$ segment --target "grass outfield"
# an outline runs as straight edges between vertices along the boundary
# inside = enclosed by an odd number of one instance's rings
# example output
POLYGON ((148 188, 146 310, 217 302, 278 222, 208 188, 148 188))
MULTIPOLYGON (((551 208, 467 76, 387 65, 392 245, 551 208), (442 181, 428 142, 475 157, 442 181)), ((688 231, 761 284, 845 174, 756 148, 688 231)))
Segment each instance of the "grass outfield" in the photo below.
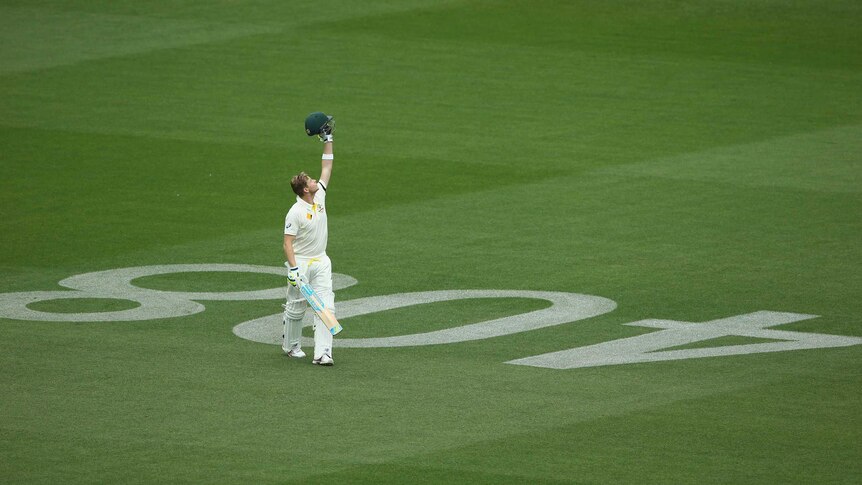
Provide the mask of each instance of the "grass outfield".
MULTIPOLYGON (((513 360, 655 332, 623 324, 648 319, 704 322, 763 310, 819 315, 775 329, 862 338, 862 4, 852 0, 471 1, 439 0, 294 2, 6 0, 0 11, 0 293, 57 292, 67 277, 121 268, 179 264, 282 265, 281 224, 293 198, 286 180, 301 169, 318 174, 321 145, 302 132, 304 115, 320 109, 336 115, 335 166, 327 200, 333 270, 358 281, 335 295, 339 305, 381 295, 448 290, 493 290, 578 293, 611 299, 617 309, 589 319, 519 333, 449 344, 383 348, 335 348, 332 369, 285 358, 278 347, 236 337, 234 326, 281 312, 280 299, 204 301, 205 312, 154 320, 57 322, 4 318, 12 305, 0 295, 0 480, 7 483, 672 483, 860 483, 862 470, 862 345, 561 370, 506 364, 513 360)), ((445 329, 549 308, 547 300, 507 297, 430 303, 342 319, 345 339, 390 337, 445 329)), ((285 284, 276 274, 196 272, 144 276, 133 282, 141 287, 174 292, 253 292, 285 284)), ((108 293, 68 299, 36 298, 27 308, 60 315, 133 311, 138 304, 108 293)), ((764 340, 731 336, 688 346, 757 344, 764 340)))

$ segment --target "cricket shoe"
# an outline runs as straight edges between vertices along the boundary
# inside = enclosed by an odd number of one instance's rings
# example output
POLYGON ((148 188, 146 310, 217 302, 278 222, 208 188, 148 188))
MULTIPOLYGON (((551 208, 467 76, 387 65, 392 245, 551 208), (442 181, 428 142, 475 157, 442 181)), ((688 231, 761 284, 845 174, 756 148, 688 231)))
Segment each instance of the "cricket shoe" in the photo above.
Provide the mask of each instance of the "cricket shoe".
POLYGON ((313 359, 312 363, 316 365, 329 366, 333 366, 334 362, 330 355, 326 354, 324 354, 319 358, 317 358, 313 359))
POLYGON ((299 346, 294 346, 288 350, 283 348, 282 347, 283 352, 289 357, 293 358, 297 358, 297 359, 306 357, 306 355, 299 346))

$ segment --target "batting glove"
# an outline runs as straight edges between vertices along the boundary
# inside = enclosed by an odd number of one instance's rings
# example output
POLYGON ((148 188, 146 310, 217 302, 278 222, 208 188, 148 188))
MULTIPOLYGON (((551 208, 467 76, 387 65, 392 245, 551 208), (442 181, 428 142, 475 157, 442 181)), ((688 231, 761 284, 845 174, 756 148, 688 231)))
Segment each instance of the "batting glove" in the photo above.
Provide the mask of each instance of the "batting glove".
POLYGON ((322 126, 318 135, 319 139, 324 142, 333 142, 334 120, 331 119, 322 126))
POLYGON ((288 273, 287 278, 289 282, 292 286, 296 286, 300 280, 301 276, 299 272, 299 267, 290 267, 288 262, 284 263, 289 269, 288 273))

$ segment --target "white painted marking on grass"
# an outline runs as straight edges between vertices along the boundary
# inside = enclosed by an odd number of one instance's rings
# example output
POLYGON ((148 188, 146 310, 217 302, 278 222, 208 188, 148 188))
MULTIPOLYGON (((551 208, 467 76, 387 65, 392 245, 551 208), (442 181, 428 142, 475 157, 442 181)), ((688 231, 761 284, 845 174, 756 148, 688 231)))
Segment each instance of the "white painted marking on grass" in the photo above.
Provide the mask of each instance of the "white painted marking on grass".
MULTIPOLYGON (((478 298, 532 298, 551 301, 551 307, 544 309, 507 317, 425 333, 379 338, 335 338, 334 347, 361 348, 418 346, 453 343, 497 337, 586 319, 612 311, 616 308, 616 302, 602 297, 572 293, 513 290, 449 290, 398 294, 370 297, 344 301, 337 304, 337 314, 340 320, 355 316, 370 314, 392 309, 438 302, 478 298)), ((245 339, 268 344, 280 344, 283 332, 281 313, 238 324, 233 330, 234 334, 245 339)), ((302 345, 313 345, 313 339, 304 336, 302 345)))
MULTIPOLYGON (((286 298, 286 284, 263 290, 224 292, 190 292, 157 290, 138 287, 133 283, 138 278, 164 274, 198 272, 247 272, 286 276, 287 268, 238 264, 178 264, 115 269, 72 276, 59 282, 68 291, 37 291, 0 294, 0 318, 36 321, 83 322, 151 320, 184 316, 204 311, 206 307, 196 301, 282 300, 286 298), (141 306, 119 311, 80 313, 54 313, 29 309, 28 304, 52 300, 87 299, 119 299, 137 302, 141 306)), ((649 334, 513 360, 509 364, 560 369, 564 369, 822 348, 842 347, 862 344, 862 338, 823 334, 773 330, 768 327, 817 317, 813 315, 779 312, 762 311, 697 324, 677 321, 649 319, 626 324, 661 329, 649 334), (726 336, 736 336, 780 340, 775 342, 690 349, 662 350, 726 336)), ((616 308, 615 301, 602 297, 575 293, 513 290, 443 290, 368 297, 340 302, 337 307, 341 319, 399 308, 454 300, 490 298, 533 298, 552 302, 546 309, 436 331, 390 337, 360 338, 339 337, 333 341, 336 347, 372 348, 435 345, 470 341, 508 335, 582 320, 609 312, 616 308)), ((240 338, 280 346, 282 339, 282 312, 235 325, 232 332, 240 338)), ((357 280, 347 275, 333 273, 333 288, 337 290, 356 284, 357 280)), ((313 339, 304 337, 303 344, 313 346, 313 339)), ((305 318, 306 326, 313 322, 308 311, 305 318)))
POLYGON ((40 292, 28 292, 0 294, 0 317, 19 320, 38 321, 73 322, 128 321, 135 321, 186 316, 204 311, 205 307, 198 303, 168 296, 138 292, 93 293, 88 291, 42 291, 40 292), (58 313, 32 310, 26 306, 32 303, 65 299, 84 299, 86 298, 105 298, 129 300, 139 303, 139 307, 125 310, 105 312, 77 313, 58 313))
MULTIPOLYGON (((0 294, 0 318, 35 321, 82 322, 118 321, 135 321, 179 317, 204 312, 205 306, 193 300, 226 301, 273 300, 286 299, 286 284, 273 288, 261 290, 229 292, 193 292, 171 291, 142 288, 134 285, 134 280, 144 277, 167 274, 197 272, 233 272, 271 274, 286 277, 287 268, 242 264, 175 264, 124 268, 81 274, 64 279, 58 284, 75 291, 41 291, 0 294), (83 298, 104 298, 130 300, 139 303, 139 307, 120 311, 81 313, 59 313, 39 311, 28 308, 28 304, 44 301, 83 298)), ((332 275, 335 290, 356 284, 356 278, 336 273, 332 275)))
POLYGON ((810 349, 840 347, 862 344, 862 338, 790 331, 768 330, 769 327, 818 317, 813 315, 766 311, 761 311, 697 324, 693 323, 667 320, 642 320, 625 325, 664 329, 658 332, 514 360, 505 363, 512 364, 557 369, 566 369, 676 360, 810 349), (780 340, 785 342, 761 343, 690 349, 659 351, 664 349, 727 336, 736 336, 780 340))

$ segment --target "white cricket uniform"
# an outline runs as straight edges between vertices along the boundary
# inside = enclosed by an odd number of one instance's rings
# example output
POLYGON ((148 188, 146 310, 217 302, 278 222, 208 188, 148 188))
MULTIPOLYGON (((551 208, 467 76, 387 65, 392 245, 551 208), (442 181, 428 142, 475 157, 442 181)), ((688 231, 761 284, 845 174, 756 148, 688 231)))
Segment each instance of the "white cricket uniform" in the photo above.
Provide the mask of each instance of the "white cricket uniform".
MULTIPOLYGON (((284 234, 295 236, 293 247, 300 273, 304 276, 322 299, 327 308, 335 312, 331 262, 326 253, 328 234, 327 216, 325 200, 327 187, 319 182, 320 188, 315 194, 311 205, 299 197, 285 217, 284 234)), ((292 330, 288 328, 287 322, 301 320, 307 307, 307 303, 298 288, 288 284, 287 291, 287 301, 285 307, 285 337, 284 348, 299 342, 301 328, 292 330)), ((332 355, 332 344, 333 336, 315 313, 314 322, 314 359, 324 354, 332 355)))
POLYGON ((312 205, 297 196, 297 202, 290 209, 285 218, 284 234, 295 236, 293 247, 297 258, 316 258, 325 256, 328 237, 327 215, 325 209, 326 186, 319 182, 320 189, 315 194, 312 205))

